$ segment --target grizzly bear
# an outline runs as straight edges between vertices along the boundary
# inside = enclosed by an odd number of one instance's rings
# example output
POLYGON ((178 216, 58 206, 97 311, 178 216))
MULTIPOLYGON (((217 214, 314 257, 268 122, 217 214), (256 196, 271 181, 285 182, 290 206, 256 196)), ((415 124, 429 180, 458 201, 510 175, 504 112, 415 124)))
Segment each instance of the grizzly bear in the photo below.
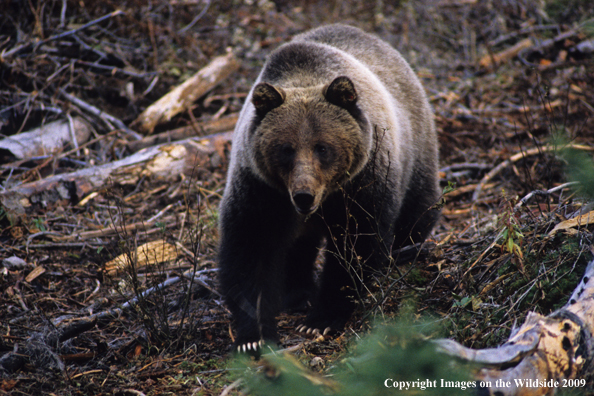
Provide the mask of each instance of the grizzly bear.
POLYGON ((389 261, 393 250, 404 245, 424 241, 438 218, 438 210, 434 208, 439 198, 437 140, 431 108, 419 80, 401 55, 387 43, 354 27, 331 24, 302 34, 272 52, 246 100, 235 129, 227 181, 220 208, 219 280, 222 293, 233 316, 236 330, 235 346, 237 351, 259 355, 263 342, 279 343, 275 317, 284 308, 306 307, 312 300, 312 308, 299 330, 317 334, 342 329, 355 309, 355 297, 363 291, 363 285, 373 272, 389 261), (315 261, 323 253, 324 261, 319 281, 315 280, 315 261))

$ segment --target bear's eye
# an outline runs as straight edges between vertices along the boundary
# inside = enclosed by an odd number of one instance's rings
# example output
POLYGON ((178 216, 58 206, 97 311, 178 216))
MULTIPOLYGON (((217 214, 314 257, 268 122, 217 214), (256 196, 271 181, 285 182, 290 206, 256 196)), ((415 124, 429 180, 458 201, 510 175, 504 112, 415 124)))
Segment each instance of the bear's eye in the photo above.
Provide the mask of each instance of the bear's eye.
POLYGON ((328 148, 324 145, 320 144, 316 144, 314 147, 314 151, 319 155, 324 156, 328 153, 328 148))
POLYGON ((291 145, 285 144, 278 147, 277 152, 277 157, 280 162, 280 165, 285 166, 285 165, 289 165, 293 160, 295 155, 295 150, 291 145))
POLYGON ((286 157, 290 157, 294 155, 295 151, 296 150, 292 147, 288 145, 284 145, 280 148, 280 152, 282 156, 286 157))

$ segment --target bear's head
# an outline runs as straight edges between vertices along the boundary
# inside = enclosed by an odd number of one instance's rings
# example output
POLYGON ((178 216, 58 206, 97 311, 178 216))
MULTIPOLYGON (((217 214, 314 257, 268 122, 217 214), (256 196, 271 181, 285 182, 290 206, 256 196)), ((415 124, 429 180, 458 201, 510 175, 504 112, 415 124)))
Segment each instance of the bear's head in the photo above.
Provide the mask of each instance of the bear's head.
POLYGON ((263 82, 255 86, 252 95, 252 101, 256 114, 250 136, 252 143, 255 165, 259 174, 271 185, 288 193, 293 204, 298 213, 308 215, 316 211, 327 196, 362 170, 367 161, 371 137, 369 124, 358 104, 358 94, 352 81, 347 77, 341 76, 324 86, 301 88, 282 88, 263 82))

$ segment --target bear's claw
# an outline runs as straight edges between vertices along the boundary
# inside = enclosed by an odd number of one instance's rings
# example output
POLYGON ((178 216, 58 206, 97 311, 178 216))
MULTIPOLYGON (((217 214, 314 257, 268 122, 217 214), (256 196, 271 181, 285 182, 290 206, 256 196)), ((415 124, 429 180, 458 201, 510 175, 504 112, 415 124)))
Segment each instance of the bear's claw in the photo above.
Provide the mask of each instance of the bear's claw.
POLYGON ((258 353, 264 344, 264 340, 260 340, 256 342, 249 342, 241 344, 237 346, 237 353, 241 354, 244 353, 258 353))
POLYGON ((296 328, 296 332, 297 331, 301 333, 305 333, 308 335, 315 335, 319 336, 320 335, 325 336, 331 332, 333 328, 329 327, 326 327, 321 333, 320 329, 316 328, 312 328, 305 325, 301 325, 296 328))

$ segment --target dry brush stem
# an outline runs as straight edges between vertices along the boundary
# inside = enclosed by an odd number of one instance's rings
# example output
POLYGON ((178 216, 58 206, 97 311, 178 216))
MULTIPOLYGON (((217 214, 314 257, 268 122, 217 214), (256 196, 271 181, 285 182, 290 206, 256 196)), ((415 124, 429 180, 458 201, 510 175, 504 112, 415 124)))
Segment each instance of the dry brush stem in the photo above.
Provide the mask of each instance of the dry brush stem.
POLYGON ((87 331, 106 324, 121 316, 126 311, 134 307, 141 298, 145 298, 151 294, 175 284, 184 279, 189 279, 205 288, 220 297, 217 291, 210 286, 204 279, 205 273, 214 272, 218 269, 206 269, 199 271, 191 269, 178 276, 171 277, 153 287, 147 289, 138 295, 128 300, 120 306, 99 313, 78 317, 74 315, 65 315, 53 320, 53 330, 44 335, 34 334, 21 344, 21 348, 16 351, 6 353, 0 357, 0 375, 14 373, 30 360, 39 360, 39 356, 44 354, 52 356, 56 363, 63 370, 63 362, 53 350, 62 343, 87 331))
POLYGON ((132 130, 126 127, 126 126, 122 121, 115 117, 98 108, 87 103, 81 99, 73 95, 69 94, 62 89, 60 89, 60 94, 65 98, 83 110, 102 120, 105 125, 111 130, 117 128, 119 129, 135 140, 139 140, 142 138, 139 134, 132 130))
POLYGON ((582 280, 565 306, 547 317, 534 313, 529 313, 525 323, 511 336, 509 340, 498 348, 475 350, 464 347, 451 340, 437 340, 436 342, 446 353, 477 364, 482 367, 476 375, 477 380, 486 382, 491 385, 485 389, 490 395, 513 396, 551 395, 563 388, 564 380, 583 378, 592 374, 592 354, 594 350, 592 339, 592 330, 594 326, 594 260, 589 263, 582 280))
POLYGON ((199 98, 216 86, 239 68, 239 62, 231 52, 229 54, 215 58, 211 63, 202 69, 193 76, 161 98, 156 102, 147 108, 133 123, 141 130, 151 134, 155 127, 160 123, 169 121, 171 118, 187 109, 199 98))

